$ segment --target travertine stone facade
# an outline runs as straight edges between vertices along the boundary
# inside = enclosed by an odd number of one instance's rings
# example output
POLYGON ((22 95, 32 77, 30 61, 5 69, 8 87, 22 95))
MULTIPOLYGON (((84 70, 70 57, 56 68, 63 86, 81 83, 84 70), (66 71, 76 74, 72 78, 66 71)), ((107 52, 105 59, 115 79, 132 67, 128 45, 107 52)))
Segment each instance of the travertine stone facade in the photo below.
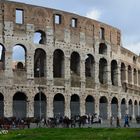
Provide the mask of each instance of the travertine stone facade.
POLYGON ((0 68, 0 116, 11 117, 11 116, 24 117, 43 117, 66 116, 90 114, 96 113, 104 119, 107 119, 111 116, 123 118, 126 113, 134 118, 138 115, 140 115, 140 57, 121 46, 121 34, 120 30, 106 24, 74 14, 62 11, 20 3, 5 1, 0 1, 0 45, 1 49, 0 68), (19 47, 24 49, 24 59, 22 62, 18 60, 13 60, 14 47, 19 47), (13 61, 16 65, 13 69, 13 61), (37 43, 38 38, 40 38, 37 43))

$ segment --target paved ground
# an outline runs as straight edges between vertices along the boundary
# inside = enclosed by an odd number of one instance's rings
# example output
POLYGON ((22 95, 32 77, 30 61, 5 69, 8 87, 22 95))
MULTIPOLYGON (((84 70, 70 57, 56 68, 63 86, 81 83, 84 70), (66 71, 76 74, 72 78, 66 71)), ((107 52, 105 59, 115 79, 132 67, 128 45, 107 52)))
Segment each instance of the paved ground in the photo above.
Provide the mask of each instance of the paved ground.
MULTIPOLYGON (((116 128, 116 120, 113 120, 113 124, 111 125, 110 126, 110 121, 108 120, 104 120, 104 122, 103 120, 101 124, 97 123, 91 124, 86 124, 83 126, 80 127, 87 128, 89 127, 94 128, 116 128)), ((136 123, 136 121, 134 120, 130 122, 129 121, 130 128, 140 128, 140 124, 136 123)), ((44 124, 39 125, 41 126, 36 126, 36 124, 31 124, 31 128, 42 127, 47 127, 42 125, 44 124)), ((124 127, 124 120, 121 120, 120 123, 120 127, 124 127)), ((61 128, 62 128, 62 125, 60 125, 56 127, 61 128)), ((79 127, 78 123, 77 125, 76 123, 76 127, 79 127)))

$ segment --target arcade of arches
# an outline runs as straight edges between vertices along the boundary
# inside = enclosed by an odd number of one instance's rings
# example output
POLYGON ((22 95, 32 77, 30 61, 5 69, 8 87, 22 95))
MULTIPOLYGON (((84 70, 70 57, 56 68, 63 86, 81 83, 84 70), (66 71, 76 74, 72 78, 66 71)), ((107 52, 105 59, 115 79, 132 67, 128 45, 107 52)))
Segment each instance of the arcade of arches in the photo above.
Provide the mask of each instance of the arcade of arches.
MULTIPOLYGON (((133 117, 133 118, 140 114, 140 100, 128 99, 124 98, 120 100, 120 97, 113 97, 109 100, 107 95, 102 95, 100 98, 96 95, 91 93, 84 98, 80 96, 87 95, 83 93, 82 95, 73 93, 71 96, 59 93, 57 94, 50 100, 47 93, 38 91, 34 96, 32 94, 32 101, 29 99, 28 94, 29 93, 25 94, 20 91, 13 95, 11 114, 12 116, 23 117, 32 116, 36 117, 57 116, 65 116, 63 115, 72 116, 77 115, 92 114, 97 113, 102 119, 107 119, 111 116, 117 117, 124 118, 126 113, 133 117), (30 109, 30 113, 28 112, 30 109)), ((128 93, 132 91, 129 88, 130 85, 137 85, 140 83, 139 79, 140 75, 138 70, 136 68, 132 69, 131 65, 126 66, 124 62, 121 62, 120 69, 117 60, 113 59, 110 63, 105 57, 101 57, 98 62, 98 68, 97 65, 97 61, 92 54, 86 54, 84 62, 77 51, 73 51, 69 57, 69 61, 65 56, 65 52, 60 49, 56 49, 52 54, 52 66, 53 86, 59 87, 65 85, 65 81, 66 73, 70 72, 69 73, 70 84, 72 88, 82 88, 83 84, 80 79, 85 79, 85 88, 94 90, 96 85, 100 84, 100 87, 106 88, 106 85, 110 85, 114 88, 118 86, 122 86, 123 92, 128 93), (69 64, 69 70, 65 68, 68 62, 69 64), (84 72, 84 76, 80 73, 84 72), (83 66, 85 71, 82 71, 83 66), (97 75, 98 69, 99 71, 97 75)), ((34 82, 40 86, 45 86, 48 73, 48 61, 47 54, 45 50, 41 48, 36 48, 34 55, 34 82)), ((13 61, 13 70, 14 78, 16 78, 15 83, 19 83, 26 79, 27 65, 27 51, 25 46, 20 44, 16 44, 13 49, 13 59, 16 48, 21 48, 23 53, 22 56, 25 59, 16 63, 13 61)), ((4 103, 4 95, 0 93, 0 116, 5 116, 4 103)), ((103 55, 107 55, 107 46, 102 43, 99 47, 99 52, 103 55)), ((4 56, 1 58, 2 70, 4 67, 4 56)), ((1 46, 3 49, 4 47, 2 44, 1 46)))
MULTIPOLYGON (((66 97, 60 93, 55 94, 52 101, 52 109, 48 108, 49 107, 47 97, 43 92, 40 92, 35 95, 32 99, 34 104, 32 105, 32 109, 30 113, 33 113, 33 116, 37 118, 42 117, 48 117, 48 112, 52 111, 53 116, 51 117, 58 117, 67 115, 68 117, 68 112, 70 113, 69 116, 81 115, 82 110, 80 105, 81 101, 84 105, 85 114, 97 114, 103 119, 107 119, 111 116, 117 117, 118 115, 120 118, 124 118, 125 114, 128 114, 133 117, 139 115, 140 111, 140 104, 137 100, 133 101, 130 98, 127 102, 125 98, 124 98, 119 101, 118 97, 113 97, 109 99, 105 96, 101 96, 97 101, 92 95, 88 95, 83 101, 80 100, 80 96, 76 94, 70 95, 72 96, 66 97), (70 103, 70 107, 66 108, 68 103, 70 103), (98 106, 99 108, 95 107, 98 106), (66 102, 67 99, 67 104, 66 102)), ((16 92, 13 97, 13 106, 11 106, 12 114, 18 118, 29 117, 28 109, 30 108, 28 98, 24 92, 16 92)), ((4 117, 4 97, 2 93, 0 93, 0 117, 4 117)))
POLYGON ((111 116, 124 118, 125 114, 129 114, 133 118, 140 114, 140 57, 125 48, 122 47, 121 42, 121 33, 119 29, 113 27, 103 23, 86 18, 70 13, 53 9, 44 8, 26 4, 14 2, 0 1, 0 8, 1 13, 0 20, 0 99, 0 116, 9 117, 15 116, 19 118, 26 117, 43 117, 66 116, 70 117, 74 115, 97 114, 103 119, 107 119, 111 116), (23 15, 21 16, 22 22, 16 24, 16 10, 21 9, 23 15), (59 17, 57 22, 55 20, 55 16, 59 17))

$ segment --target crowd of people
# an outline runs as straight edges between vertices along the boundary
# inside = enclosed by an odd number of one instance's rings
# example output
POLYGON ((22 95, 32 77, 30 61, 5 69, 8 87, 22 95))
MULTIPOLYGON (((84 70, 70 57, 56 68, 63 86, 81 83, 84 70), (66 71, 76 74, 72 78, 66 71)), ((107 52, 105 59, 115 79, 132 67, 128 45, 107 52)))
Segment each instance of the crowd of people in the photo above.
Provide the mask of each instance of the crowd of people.
MULTIPOLYGON (((92 127, 95 123, 102 124, 103 119, 96 114, 92 115, 88 114, 90 115, 79 116, 81 115, 74 115, 70 118, 66 116, 59 116, 61 115, 56 116, 53 118, 43 118, 42 116, 42 119, 31 117, 33 118, 27 118, 17 119, 16 117, 6 118, 0 118, 0 129, 23 128, 30 128, 32 123, 33 125, 34 123, 34 127, 49 127, 47 128, 58 127, 63 128, 63 127, 67 128, 72 127, 70 128, 81 127, 92 127)), ((120 121, 119 117, 114 118, 112 115, 110 118, 110 127, 121 127, 122 124, 120 121)), ((130 117, 126 114, 124 118, 124 125, 122 127, 130 127, 130 125, 129 121, 131 121, 131 117, 130 117)))

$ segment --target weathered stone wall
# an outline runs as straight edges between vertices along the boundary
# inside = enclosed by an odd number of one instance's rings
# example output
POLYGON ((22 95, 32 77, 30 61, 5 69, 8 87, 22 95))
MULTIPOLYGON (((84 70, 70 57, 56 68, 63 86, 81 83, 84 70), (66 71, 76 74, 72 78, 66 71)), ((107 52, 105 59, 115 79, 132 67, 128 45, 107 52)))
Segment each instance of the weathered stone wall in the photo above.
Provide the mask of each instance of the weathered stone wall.
MULTIPOLYGON (((126 49, 122 48, 121 43, 121 35, 120 30, 106 24, 70 13, 53 9, 46 8, 19 3, 13 2, 4 2, 0 1, 0 42, 5 48, 5 69, 0 71, 0 93, 2 93, 4 97, 4 115, 8 117, 13 116, 13 97, 16 92, 23 92, 27 97, 27 116, 30 117, 34 116, 34 99, 35 95, 39 92, 37 87, 41 86, 44 94, 45 94, 47 101, 46 113, 48 117, 53 117, 53 103, 54 97, 57 93, 61 93, 64 97, 65 101, 65 106, 64 111, 66 115, 70 117, 71 113, 70 108, 71 96, 75 94, 79 96, 80 100, 80 114, 83 115, 85 114, 85 101, 87 96, 90 95, 94 98, 95 104, 95 113, 100 114, 100 98, 105 96, 107 100, 107 110, 108 119, 111 115, 111 101, 114 96, 118 99, 118 114, 121 118, 121 102, 124 97, 126 104, 126 113, 128 110, 128 101, 131 99, 133 103, 133 109, 134 107, 134 101, 136 100, 138 104, 138 111, 140 114, 140 108, 139 110, 140 102, 140 86, 139 82, 135 85, 133 81, 131 86, 127 85, 127 92, 124 88, 121 83, 121 64, 123 61, 126 65, 131 65, 131 67, 140 70, 140 65, 139 56, 131 52, 126 49), (26 70, 16 72, 12 70, 12 49, 16 44, 20 44, 26 46, 26 70), (34 55, 37 48, 43 49, 46 54, 46 74, 42 79, 40 83, 39 78, 34 78, 34 55), (53 52, 57 49, 61 49, 64 53, 64 58, 65 62, 64 67, 64 78, 59 79, 54 79, 53 74, 53 52), (79 53, 80 57, 80 75, 79 80, 80 84, 73 86, 71 84, 71 76, 70 63, 71 55, 74 51, 79 53), (85 58, 87 54, 91 54, 94 58, 95 64, 95 74, 94 81, 89 82, 89 87, 86 87, 85 66, 85 58), (101 58, 105 58, 107 62, 107 70, 106 72, 107 84, 100 84, 99 79, 99 62, 101 58), (118 67, 117 71, 118 81, 118 85, 114 87, 111 83, 111 60, 116 60, 118 67), (34 44, 33 39, 34 33, 39 30, 43 30, 46 34, 46 44, 34 44), (24 14, 23 24, 15 24, 15 9, 22 9, 24 14), (106 44, 107 48, 107 55, 99 54, 99 47, 100 43, 106 44), (54 24, 54 17, 55 13, 61 15, 61 24, 54 24), (71 19, 73 18, 77 19, 77 27, 71 27, 71 19), (100 28, 104 28, 105 32, 104 39, 100 39, 100 28), (134 62, 133 57, 136 56, 136 62, 134 62)), ((135 118, 134 109, 131 115, 135 118)), ((140 76, 136 80, 140 82, 140 76)), ((126 84, 128 81, 126 78, 126 84)), ((127 76, 127 69, 126 74, 127 76)))

